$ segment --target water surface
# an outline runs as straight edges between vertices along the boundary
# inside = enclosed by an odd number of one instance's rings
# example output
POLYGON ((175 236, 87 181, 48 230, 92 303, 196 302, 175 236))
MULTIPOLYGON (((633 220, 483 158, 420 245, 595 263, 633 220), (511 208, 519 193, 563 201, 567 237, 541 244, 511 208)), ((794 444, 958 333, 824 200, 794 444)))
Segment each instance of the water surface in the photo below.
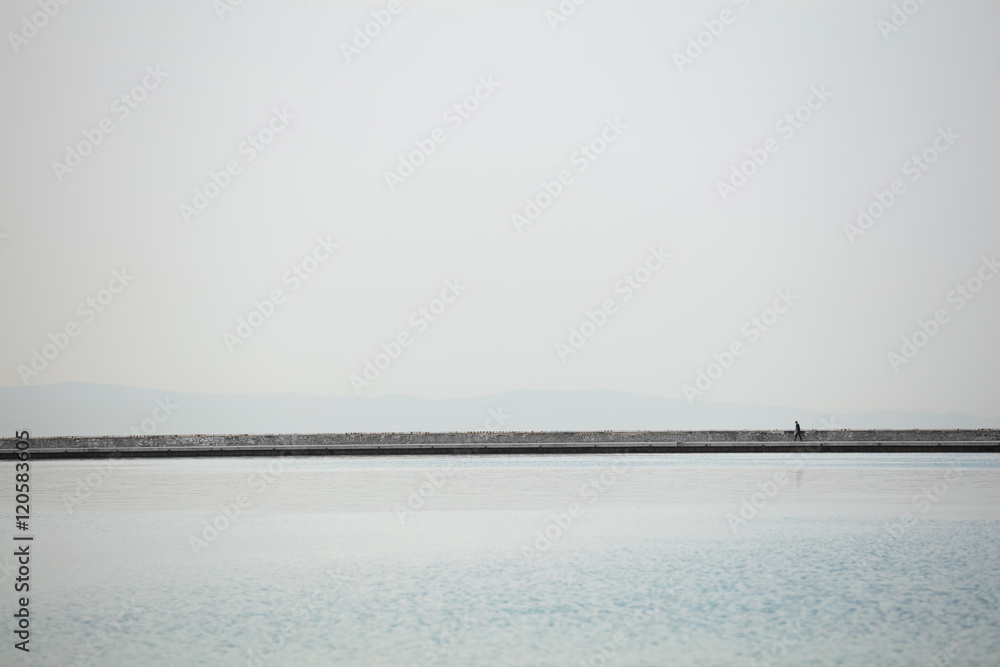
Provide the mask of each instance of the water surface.
MULTIPOLYGON (((109 462, 46 461, 32 462, 32 652, 26 656, 3 646, 1 664, 182 665, 917 665, 948 659, 951 665, 1000 665, 1000 457, 993 455, 820 454, 669 455, 166 459, 109 462)), ((0 538, 11 543, 13 463, 0 464, 0 538)), ((12 560, 0 558, 4 612, 13 619, 12 560)))

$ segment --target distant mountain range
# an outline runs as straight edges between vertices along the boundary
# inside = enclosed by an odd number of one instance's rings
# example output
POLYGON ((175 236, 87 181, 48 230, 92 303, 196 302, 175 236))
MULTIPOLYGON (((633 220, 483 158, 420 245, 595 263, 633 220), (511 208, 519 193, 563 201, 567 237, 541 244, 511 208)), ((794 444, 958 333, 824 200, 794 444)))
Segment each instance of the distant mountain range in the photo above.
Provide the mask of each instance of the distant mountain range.
POLYGON ((800 409, 746 404, 698 402, 691 406, 688 401, 606 390, 577 391, 520 390, 473 398, 427 399, 409 396, 351 397, 284 394, 262 395, 221 395, 169 392, 124 386, 70 383, 51 385, 0 388, 0 430, 6 437, 26 428, 34 437, 141 434, 335 433, 340 432, 428 432, 505 430, 528 431, 617 430, 789 429, 796 419, 807 429, 872 428, 1000 428, 1000 419, 953 413, 887 411, 833 415, 800 409))

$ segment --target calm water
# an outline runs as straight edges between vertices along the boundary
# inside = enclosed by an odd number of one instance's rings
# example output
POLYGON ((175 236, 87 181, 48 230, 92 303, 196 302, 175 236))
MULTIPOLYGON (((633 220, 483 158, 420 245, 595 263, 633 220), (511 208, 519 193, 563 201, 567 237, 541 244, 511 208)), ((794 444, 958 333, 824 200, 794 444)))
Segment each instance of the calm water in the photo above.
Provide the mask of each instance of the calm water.
POLYGON ((7 623, 0 665, 293 665, 932 665, 1000 665, 1000 457, 989 455, 815 455, 805 462, 788 454, 403 458, 294 458, 32 463, 31 654, 13 651, 12 463, 0 463, 0 599, 7 623))

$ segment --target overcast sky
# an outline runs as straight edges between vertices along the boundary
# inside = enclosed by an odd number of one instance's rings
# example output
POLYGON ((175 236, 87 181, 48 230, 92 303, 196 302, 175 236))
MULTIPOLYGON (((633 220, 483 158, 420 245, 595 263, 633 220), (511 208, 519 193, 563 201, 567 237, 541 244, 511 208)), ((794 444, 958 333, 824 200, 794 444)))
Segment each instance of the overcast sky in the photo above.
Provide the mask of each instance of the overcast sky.
POLYGON ((832 413, 883 409, 953 411, 1000 417, 1000 280, 991 261, 1000 254, 997 185, 1000 174, 1000 3, 968 0, 907 5, 915 14, 893 13, 892 1, 674 2, 591 0, 562 17, 557 1, 246 2, 228 11, 224 0, 52 2, 49 18, 35 1, 11 0, 2 7, 0 190, 0 384, 106 383, 188 392, 464 397, 518 389, 613 389, 659 396, 797 407, 832 413), (859 206, 877 212, 883 215, 855 228, 859 206))

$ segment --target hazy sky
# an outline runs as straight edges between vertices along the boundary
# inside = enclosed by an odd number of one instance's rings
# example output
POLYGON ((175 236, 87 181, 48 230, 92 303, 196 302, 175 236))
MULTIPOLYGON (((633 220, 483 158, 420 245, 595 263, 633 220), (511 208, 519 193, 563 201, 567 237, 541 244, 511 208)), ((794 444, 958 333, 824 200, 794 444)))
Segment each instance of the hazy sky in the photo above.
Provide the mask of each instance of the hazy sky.
POLYGON ((894 18, 892 1, 676 2, 589 0, 561 22, 557 1, 259 2, 167 2, 81 1, 62 4, 11 0, 0 11, 3 32, 0 167, 0 385, 93 382, 210 393, 407 394, 428 397, 474 396, 515 389, 611 389, 682 398, 689 384, 694 400, 746 402, 837 412, 889 409, 953 411, 1000 417, 1000 280, 989 261, 1000 254, 997 184, 1000 173, 1000 3, 966 0, 907 4, 894 18), (859 208, 885 213, 854 231, 859 208), (413 170, 399 163, 419 147, 413 170), (730 367, 712 368, 714 354, 730 367))

